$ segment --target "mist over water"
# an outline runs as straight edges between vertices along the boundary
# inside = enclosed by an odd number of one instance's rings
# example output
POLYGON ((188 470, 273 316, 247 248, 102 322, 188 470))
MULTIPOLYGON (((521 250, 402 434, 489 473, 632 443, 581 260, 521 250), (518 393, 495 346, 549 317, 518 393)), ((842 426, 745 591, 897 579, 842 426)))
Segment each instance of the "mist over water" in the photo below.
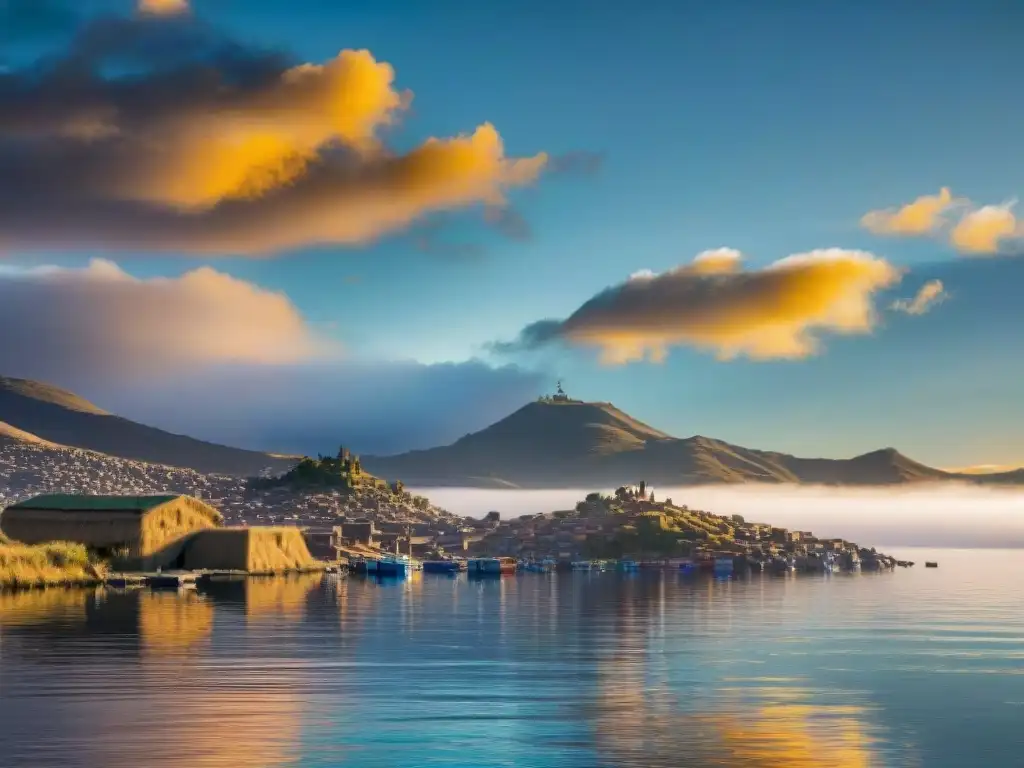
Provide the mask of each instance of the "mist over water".
MULTIPOLYGON (((817 486, 695 486, 654 489, 657 499, 671 498, 675 503, 724 515, 740 514, 750 521, 768 523, 798 530, 809 530, 822 537, 843 537, 868 547, 881 545, 982 548, 1024 548, 1024 491, 947 485, 919 486, 890 489, 841 489, 817 486)), ((593 489, 525 490, 504 490, 449 488, 417 489, 433 502, 456 513, 480 518, 493 509, 508 517, 571 508, 593 489)))

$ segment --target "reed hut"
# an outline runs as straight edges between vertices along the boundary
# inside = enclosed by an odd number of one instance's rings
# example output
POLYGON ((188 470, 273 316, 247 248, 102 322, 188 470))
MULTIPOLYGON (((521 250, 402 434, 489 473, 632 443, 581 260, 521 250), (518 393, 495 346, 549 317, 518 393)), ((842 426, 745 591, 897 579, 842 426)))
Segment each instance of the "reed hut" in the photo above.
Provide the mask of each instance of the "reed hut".
POLYGON ((197 531, 184 541, 180 557, 171 551, 166 554, 178 560, 183 568, 190 570, 225 570, 244 571, 256 574, 266 574, 313 569, 322 566, 310 553, 301 529, 294 527, 232 527, 197 531))
POLYGON ((117 556, 146 567, 156 553, 166 551, 195 532, 220 526, 223 518, 216 509, 192 497, 180 495, 140 496, 106 496, 54 494, 38 496, 8 507, 0 516, 0 528, 6 536, 29 545, 60 540, 81 543, 101 556, 117 556))

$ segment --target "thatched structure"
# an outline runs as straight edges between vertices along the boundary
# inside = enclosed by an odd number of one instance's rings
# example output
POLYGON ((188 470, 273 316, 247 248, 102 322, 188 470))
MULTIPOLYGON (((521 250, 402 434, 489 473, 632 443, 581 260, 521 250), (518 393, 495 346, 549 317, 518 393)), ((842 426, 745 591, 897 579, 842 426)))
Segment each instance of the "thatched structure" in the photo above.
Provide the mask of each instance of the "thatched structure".
POLYGON ((11 539, 28 544, 61 541, 80 543, 101 555, 115 555, 144 567, 155 553, 164 551, 194 532, 219 526, 223 519, 216 509, 192 497, 171 495, 153 496, 102 496, 55 494, 35 497, 9 507, 0 514, 0 529, 11 539))
POLYGON ((318 567, 319 563, 309 552, 301 529, 294 527, 239 527, 198 531, 186 539, 179 553, 169 551, 168 555, 184 568, 191 570, 234 570, 252 573, 278 573, 311 569, 318 567))

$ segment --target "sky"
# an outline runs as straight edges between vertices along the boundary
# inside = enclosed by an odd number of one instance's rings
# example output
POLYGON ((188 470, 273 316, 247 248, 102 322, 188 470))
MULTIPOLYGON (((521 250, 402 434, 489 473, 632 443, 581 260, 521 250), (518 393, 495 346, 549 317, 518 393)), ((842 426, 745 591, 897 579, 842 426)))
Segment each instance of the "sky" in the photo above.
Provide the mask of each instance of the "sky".
POLYGON ((1014 203, 1024 184, 1018 42, 1024 29, 1024 8, 994 0, 814 2, 521 2, 246 0, 0 0, 0 374, 50 380, 124 416, 207 439, 277 451, 333 451, 341 442, 365 453, 391 453, 445 443, 497 420, 562 381, 571 397, 606 401, 673 435, 704 434, 737 444, 807 456, 846 457, 890 445, 932 466, 1024 465, 1021 334, 1024 330, 1024 231, 1014 203))

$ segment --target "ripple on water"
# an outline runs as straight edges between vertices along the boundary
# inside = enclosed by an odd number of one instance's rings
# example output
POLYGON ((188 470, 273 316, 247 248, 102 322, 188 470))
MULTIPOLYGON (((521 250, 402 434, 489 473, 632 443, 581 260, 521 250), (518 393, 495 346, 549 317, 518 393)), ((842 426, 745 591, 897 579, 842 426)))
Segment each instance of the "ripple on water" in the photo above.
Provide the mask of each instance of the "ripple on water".
MULTIPOLYGON (((248 768, 259 766, 598 766, 913 766, 1014 765, 1019 759, 1019 718, 1024 695, 1024 602, 1018 553, 985 553, 986 572, 978 574, 973 553, 942 553, 943 569, 830 578, 756 578, 721 582, 658 574, 530 575, 486 582, 421 575, 401 584, 341 578, 262 580, 180 595, 143 592, 53 591, 0 595, 0 750, 5 768, 48 766, 248 768)), ((927 553, 911 553, 910 560, 934 559, 927 553)))

